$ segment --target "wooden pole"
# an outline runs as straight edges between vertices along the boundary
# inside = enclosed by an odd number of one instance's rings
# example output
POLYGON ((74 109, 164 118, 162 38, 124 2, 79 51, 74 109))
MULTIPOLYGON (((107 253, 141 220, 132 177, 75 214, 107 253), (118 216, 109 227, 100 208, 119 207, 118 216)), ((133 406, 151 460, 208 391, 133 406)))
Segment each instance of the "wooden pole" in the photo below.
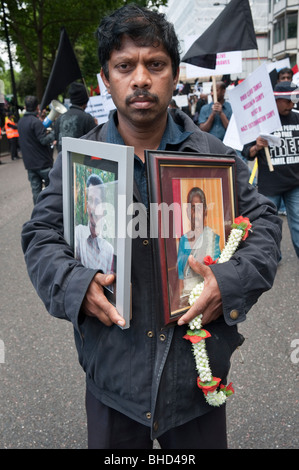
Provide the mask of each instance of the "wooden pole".
POLYGON ((214 75, 212 78, 213 94, 213 102, 216 103, 217 101, 217 93, 216 78, 214 75))
MULTIPOLYGON (((269 149, 269 147, 268 146, 264 148, 269 169, 270 172, 274 171, 273 164, 272 166, 271 159, 269 149)), ((257 51, 258 58, 259 64, 260 66, 261 62, 258 50, 257 51)))

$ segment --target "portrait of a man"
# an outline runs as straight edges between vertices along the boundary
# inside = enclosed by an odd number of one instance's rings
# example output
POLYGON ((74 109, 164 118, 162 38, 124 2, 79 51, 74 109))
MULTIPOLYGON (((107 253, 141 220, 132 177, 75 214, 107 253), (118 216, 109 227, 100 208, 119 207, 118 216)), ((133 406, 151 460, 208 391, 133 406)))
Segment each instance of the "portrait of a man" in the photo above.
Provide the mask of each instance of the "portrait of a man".
POLYGON ((88 225, 78 224, 75 228, 75 258, 81 262, 86 267, 99 270, 106 274, 107 273, 113 272, 113 262, 114 248, 108 241, 101 236, 101 227, 103 227, 103 218, 104 216, 102 208, 105 201, 105 186, 99 175, 95 174, 91 174, 88 178, 86 184, 86 196, 88 220, 88 225))

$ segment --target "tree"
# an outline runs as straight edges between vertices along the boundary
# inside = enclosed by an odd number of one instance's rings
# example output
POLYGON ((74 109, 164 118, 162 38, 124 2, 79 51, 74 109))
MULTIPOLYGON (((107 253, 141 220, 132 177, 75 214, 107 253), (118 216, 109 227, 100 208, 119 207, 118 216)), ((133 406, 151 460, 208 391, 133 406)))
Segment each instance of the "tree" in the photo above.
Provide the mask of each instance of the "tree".
MULTIPOLYGON (((22 74, 35 82, 36 97, 41 100, 55 57, 59 41, 61 27, 65 26, 69 38, 78 60, 81 70, 86 82, 92 79, 94 81, 98 72, 98 65, 96 49, 96 40, 93 34, 96 30, 102 17, 111 11, 123 5, 132 2, 121 0, 90 0, 86 1, 78 0, 29 0, 25 1, 19 0, 1 0, 6 12, 6 19, 10 40, 16 47, 16 57, 22 69, 22 74)), ((134 2, 144 6, 156 7, 167 4, 167 0, 138 0, 134 2)), ((4 38, 3 20, 1 21, 0 30, 0 38, 4 38)))

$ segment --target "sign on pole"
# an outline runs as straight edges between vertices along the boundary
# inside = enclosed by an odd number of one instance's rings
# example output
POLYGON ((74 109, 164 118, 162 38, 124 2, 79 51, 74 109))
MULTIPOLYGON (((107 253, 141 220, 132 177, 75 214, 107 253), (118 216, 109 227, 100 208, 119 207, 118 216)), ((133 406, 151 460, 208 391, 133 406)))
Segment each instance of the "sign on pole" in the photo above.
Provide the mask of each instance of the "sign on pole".
POLYGON ((262 134, 269 134, 280 128, 281 124, 268 71, 265 63, 259 67, 245 80, 235 88, 228 91, 229 98, 236 120, 236 124, 241 144, 244 145, 255 140, 262 134))
POLYGON ((108 121, 110 111, 115 110, 115 106, 111 96, 108 92, 101 78, 100 74, 97 74, 97 77, 100 90, 100 95, 90 97, 85 111, 90 114, 97 119, 99 125, 108 121))

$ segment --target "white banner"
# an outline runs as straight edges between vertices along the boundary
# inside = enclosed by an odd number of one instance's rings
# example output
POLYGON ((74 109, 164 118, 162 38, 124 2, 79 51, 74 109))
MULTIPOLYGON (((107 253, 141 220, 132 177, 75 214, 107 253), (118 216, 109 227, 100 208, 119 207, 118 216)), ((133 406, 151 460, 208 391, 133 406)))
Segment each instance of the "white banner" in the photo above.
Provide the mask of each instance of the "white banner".
MULTIPOLYGON (((197 67, 188 63, 184 63, 186 68, 186 78, 195 78, 227 75, 225 74, 242 73, 242 51, 234 51, 232 52, 221 52, 217 53, 216 58, 216 69, 210 69, 201 67, 197 67)), ((184 39, 185 49, 187 51, 197 39, 197 36, 188 36, 184 39)))
POLYGON ((101 94, 99 95, 90 97, 85 112, 90 114, 97 119, 99 125, 108 121, 109 114, 111 110, 115 109, 115 106, 111 96, 108 92, 99 74, 98 73, 97 77, 101 94))
POLYGON ((281 124, 277 108, 269 75, 266 65, 265 63, 259 67, 251 74, 243 82, 233 89, 228 91, 229 98, 236 120, 236 124, 241 144, 244 145, 255 140, 260 134, 269 134, 280 128, 281 124))

